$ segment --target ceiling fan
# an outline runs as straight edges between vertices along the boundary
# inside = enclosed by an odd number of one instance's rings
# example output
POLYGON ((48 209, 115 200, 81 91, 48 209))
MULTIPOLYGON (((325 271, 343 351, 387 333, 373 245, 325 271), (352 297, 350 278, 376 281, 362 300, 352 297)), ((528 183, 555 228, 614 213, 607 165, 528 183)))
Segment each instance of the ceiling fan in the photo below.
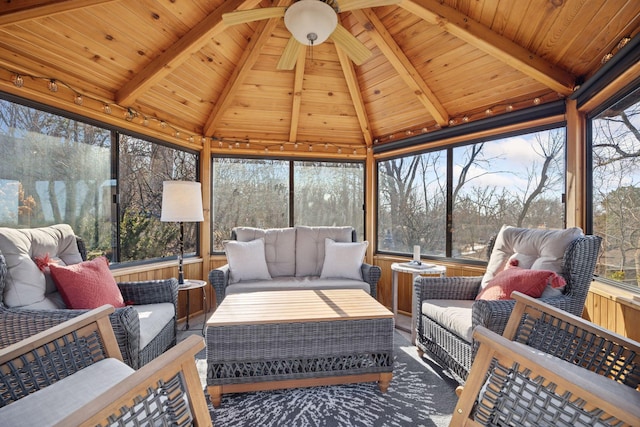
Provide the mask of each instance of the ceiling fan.
POLYGON ((288 7, 270 7, 230 12, 222 15, 223 22, 228 25, 234 25, 267 19, 284 17, 284 22, 286 27, 292 35, 288 42, 277 66, 278 70, 292 70, 295 66, 300 48, 304 46, 314 46, 322 43, 329 38, 337 45, 341 47, 356 65, 360 65, 371 56, 371 51, 338 22, 338 13, 351 10, 397 4, 402 0, 339 0, 299 0, 288 7))

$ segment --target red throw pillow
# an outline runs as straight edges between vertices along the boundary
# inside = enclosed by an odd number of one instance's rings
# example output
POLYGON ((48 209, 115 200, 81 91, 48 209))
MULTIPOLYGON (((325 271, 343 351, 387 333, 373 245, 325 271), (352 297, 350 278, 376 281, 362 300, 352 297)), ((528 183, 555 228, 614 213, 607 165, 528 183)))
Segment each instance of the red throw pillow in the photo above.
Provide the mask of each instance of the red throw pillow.
POLYGON ((124 307, 125 305, 122 295, 109 268, 108 260, 104 257, 99 257, 92 260, 67 266, 62 266, 54 264, 49 265, 51 274, 62 297, 68 308, 77 309, 93 309, 105 304, 110 304, 116 307, 124 307))
POLYGON ((533 270, 516 267, 510 267, 498 273, 478 295, 475 300, 506 300, 511 299, 511 293, 515 290, 535 298, 539 298, 542 294, 546 286, 550 285, 555 288, 564 286, 566 283, 564 279, 555 272, 546 270, 533 270))

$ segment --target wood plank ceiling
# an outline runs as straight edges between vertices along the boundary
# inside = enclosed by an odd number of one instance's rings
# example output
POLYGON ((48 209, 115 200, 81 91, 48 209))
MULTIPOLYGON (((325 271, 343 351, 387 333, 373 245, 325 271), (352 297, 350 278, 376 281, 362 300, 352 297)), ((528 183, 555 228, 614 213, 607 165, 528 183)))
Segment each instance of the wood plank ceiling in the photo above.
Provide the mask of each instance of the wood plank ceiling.
POLYGON ((404 0, 398 5, 339 12, 340 23, 374 53, 360 67, 353 64, 342 50, 330 40, 300 53, 294 71, 280 71, 276 66, 290 35, 281 17, 233 26, 224 25, 221 14, 232 10, 291 5, 292 0, 35 0, 15 1, 3 0, 0 6, 0 90, 35 99, 74 95, 76 102, 48 102, 66 109, 68 104, 94 118, 110 116, 159 130, 168 128, 174 138, 187 139, 197 147, 203 137, 213 137, 215 147, 275 147, 284 150, 306 149, 339 153, 361 150, 408 136, 558 100, 571 94, 575 87, 601 69, 604 55, 618 51, 622 40, 635 36, 640 26, 640 0, 404 0), (52 79, 63 89, 58 93, 45 93, 52 79))

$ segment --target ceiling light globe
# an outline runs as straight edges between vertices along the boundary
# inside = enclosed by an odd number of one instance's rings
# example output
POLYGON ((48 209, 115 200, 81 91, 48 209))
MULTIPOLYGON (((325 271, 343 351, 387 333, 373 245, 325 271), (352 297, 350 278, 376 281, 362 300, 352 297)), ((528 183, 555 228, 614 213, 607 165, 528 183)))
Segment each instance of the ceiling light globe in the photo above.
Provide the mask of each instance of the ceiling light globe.
POLYGON ((335 11, 332 7, 320 0, 299 0, 288 8, 285 13, 284 20, 286 27, 297 41, 305 45, 317 45, 323 43, 333 32, 337 25, 337 15, 335 11))

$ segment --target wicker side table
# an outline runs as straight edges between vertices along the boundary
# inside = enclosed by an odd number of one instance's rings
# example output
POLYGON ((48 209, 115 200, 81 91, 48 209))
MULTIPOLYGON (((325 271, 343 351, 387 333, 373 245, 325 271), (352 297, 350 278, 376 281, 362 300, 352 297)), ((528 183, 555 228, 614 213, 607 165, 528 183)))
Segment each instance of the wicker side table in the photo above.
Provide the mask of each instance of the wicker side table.
POLYGON ((299 291, 276 291, 229 295, 207 322, 206 338, 207 344, 207 385, 212 404, 219 407, 222 394, 248 391, 360 382, 377 382, 381 391, 385 393, 392 378, 394 320, 391 312, 362 290, 299 291))

